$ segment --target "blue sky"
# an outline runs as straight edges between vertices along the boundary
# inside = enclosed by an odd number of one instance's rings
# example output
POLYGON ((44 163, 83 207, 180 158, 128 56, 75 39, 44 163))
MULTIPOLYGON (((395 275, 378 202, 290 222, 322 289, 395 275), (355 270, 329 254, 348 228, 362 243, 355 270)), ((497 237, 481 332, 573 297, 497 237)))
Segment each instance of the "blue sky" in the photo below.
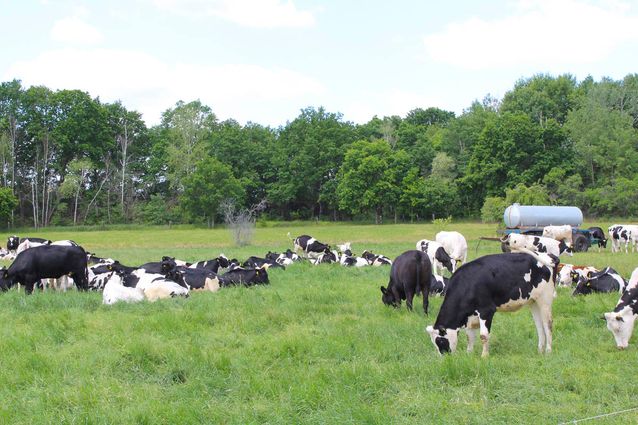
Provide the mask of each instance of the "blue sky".
POLYGON ((438 107, 458 113, 489 93, 499 99, 520 79, 540 73, 572 73, 579 81, 591 74, 596 80, 606 76, 617 79, 638 71, 638 1, 531 0, 465 1, 444 2, 395 0, 391 2, 375 0, 121 0, 99 1, 53 0, 0 0, 2 52, 0 59, 0 78, 4 81, 19 78, 25 86, 44 85, 53 89, 81 89, 109 103, 119 99, 127 108, 141 111, 148 125, 158 124, 161 113, 179 101, 199 100, 211 107, 220 120, 234 118, 243 124, 249 121, 276 127, 294 119, 305 106, 322 106, 331 112, 341 112, 345 120, 362 123, 375 116, 404 115, 414 108, 438 107))

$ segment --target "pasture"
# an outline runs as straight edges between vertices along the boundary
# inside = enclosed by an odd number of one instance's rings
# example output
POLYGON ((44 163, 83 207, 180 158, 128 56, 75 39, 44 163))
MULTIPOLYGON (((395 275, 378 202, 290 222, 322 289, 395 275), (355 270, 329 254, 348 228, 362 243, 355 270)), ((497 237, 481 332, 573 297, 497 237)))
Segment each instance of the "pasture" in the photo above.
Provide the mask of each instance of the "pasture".
MULTIPOLYGON (((537 337, 529 308, 515 313, 496 313, 492 329, 490 358, 480 359, 480 346, 471 354, 465 354, 466 337, 463 332, 456 355, 439 357, 424 330, 436 317, 442 299, 431 297, 430 317, 424 315, 416 298, 414 312, 383 306, 379 287, 388 283, 389 267, 355 269, 332 265, 295 264, 284 270, 270 270, 270 286, 225 288, 217 293, 192 293, 190 298, 129 305, 102 306, 101 293, 35 293, 30 297, 14 289, 0 295, 0 422, 18 424, 56 423, 181 423, 276 424, 445 423, 557 423, 637 407, 634 383, 638 348, 634 337, 628 350, 618 351, 601 315, 614 307, 619 294, 571 297, 571 291, 560 287, 554 303, 554 352, 545 356, 536 353, 537 337)), ((433 239, 437 230, 458 230, 468 238, 469 258, 501 251, 499 243, 484 241, 477 247, 478 236, 495 236, 495 226, 477 223, 367 226, 319 223, 257 228, 252 246, 235 248, 226 229, 142 229, 99 231, 56 231, 28 232, 32 236, 74 240, 96 254, 115 258, 128 265, 136 265, 168 255, 189 261, 215 258, 220 252, 240 259, 292 247, 286 232, 294 236, 306 233, 330 244, 351 240, 355 254, 367 249, 394 258, 423 238, 433 239)), ((611 254, 609 248, 562 258, 566 262, 614 267, 627 279, 638 263, 638 254, 611 254)), ((637 422, 636 411, 600 420, 596 424, 637 422)), ((605 228, 611 223, 591 223, 605 228)))

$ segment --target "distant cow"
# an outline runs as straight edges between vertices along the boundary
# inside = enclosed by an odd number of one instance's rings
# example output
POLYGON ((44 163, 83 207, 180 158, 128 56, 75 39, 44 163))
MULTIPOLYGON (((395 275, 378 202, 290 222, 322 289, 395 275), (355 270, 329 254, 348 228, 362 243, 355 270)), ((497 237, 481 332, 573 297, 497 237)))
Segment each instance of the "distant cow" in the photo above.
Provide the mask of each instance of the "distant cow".
POLYGON ((625 290, 627 283, 613 268, 608 267, 599 272, 589 272, 586 274, 580 274, 577 285, 572 295, 585 295, 593 293, 603 293, 619 291, 621 293, 625 290))
POLYGON ((217 275, 213 271, 202 269, 195 269, 183 267, 178 267, 168 272, 167 277, 180 285, 189 289, 190 290, 207 290, 213 292, 220 290, 220 281, 217 275))
POLYGON ((339 263, 344 266, 351 267, 366 267, 370 265, 366 259, 362 257, 358 257, 344 253, 339 257, 339 263))
POLYGON ((224 254, 220 254, 217 258, 210 260, 204 261, 200 261, 192 264, 187 267, 198 269, 205 269, 215 272, 213 273, 218 273, 220 268, 225 268, 229 267, 229 260, 224 254))
POLYGON ((626 225, 622 225, 614 224, 608 228, 609 239, 611 239, 612 245, 612 253, 620 252, 621 248, 620 247, 623 242, 625 245, 625 251, 627 254, 629 244, 633 241, 632 236, 632 232, 630 228, 626 225))
POLYGON ((279 268, 286 269, 283 265, 274 260, 254 256, 250 256, 241 266, 251 268, 261 267, 265 265, 269 268, 279 268))
POLYGON ((367 260, 370 265, 373 266, 392 265, 392 261, 387 257, 383 255, 378 255, 366 250, 362 253, 361 257, 367 260))
POLYGON ((320 254, 315 258, 310 258, 310 262, 314 265, 335 263, 339 261, 339 256, 336 251, 328 251, 320 254))
MULTIPOLYGON (((311 258, 318 258, 321 254, 330 252, 330 246, 322 243, 318 241, 314 238, 308 235, 301 235, 293 240, 293 248, 296 253, 300 250, 304 253, 306 257, 311 258)), ((291 233, 288 233, 289 238, 291 233)))
POLYGON ((444 248, 439 242, 424 239, 416 242, 416 249, 426 253, 428 255, 432 268, 434 274, 442 274, 444 267, 451 273, 455 270, 452 259, 444 248))
POLYGON ((607 244, 607 239, 604 232, 602 228, 598 227, 590 227, 588 230, 593 238, 597 239, 597 243, 599 252, 601 251, 601 248, 606 248, 607 244))
POLYGON ((240 285, 251 286, 261 284, 268 284, 269 282, 268 274, 265 268, 249 268, 237 267, 218 277, 222 286, 240 285))
POLYGON ((572 225, 562 225, 558 226, 554 225, 549 226, 545 226, 543 230, 542 236, 554 239, 559 241, 561 240, 565 241, 568 246, 573 246, 572 229, 572 225))
POLYGON ((143 264, 139 268, 144 270, 148 273, 156 273, 164 275, 177 266, 177 263, 173 257, 163 256, 162 261, 158 262, 151 262, 143 264))
POLYGON ((618 349, 624 349, 628 347, 629 341, 632 335, 635 321, 638 316, 638 267, 633 272, 625 291, 622 294, 613 311, 604 314, 603 316, 607 323, 607 328, 612 332, 618 349))
POLYGON ((382 298, 383 303, 387 305, 391 305, 398 308, 402 300, 406 300, 406 305, 409 310, 412 310, 414 297, 417 293, 421 293, 423 298, 423 307, 425 314, 428 314, 428 296, 430 284, 430 277, 432 273, 432 267, 428 255, 422 251, 418 250, 411 250, 403 253, 395 259, 391 267, 388 287, 381 286, 382 298))
MULTIPOLYGON (((265 256, 265 258, 276 263, 281 265, 285 267, 293 264, 295 260, 291 259, 293 258, 288 257, 287 253, 278 253, 269 251, 265 256)), ((292 251, 288 250, 292 255, 292 251)), ((298 257, 295 253, 294 255, 298 258, 298 257)))
POLYGON ((551 238, 511 233, 500 239, 504 244, 510 248, 512 252, 519 252, 527 250, 542 253, 551 254, 558 257, 563 254, 573 256, 573 249, 562 240, 558 241, 551 238))
POLYGON ((458 340, 458 331, 465 327, 468 338, 467 352, 472 352, 476 336, 476 330, 480 328, 480 337, 483 347, 482 356, 489 355, 489 339, 493 317, 496 311, 515 311, 526 305, 530 306, 537 330, 539 352, 551 352, 552 336, 552 304, 554 296, 555 277, 559 259, 555 255, 538 253, 527 250, 525 253, 497 254, 483 256, 460 267, 451 277, 446 294, 434 325, 426 327, 431 339, 440 354, 455 352, 458 340))
POLYGON ((28 240, 37 244, 34 246, 37 246, 51 243, 51 241, 46 239, 35 237, 25 237, 21 238, 16 235, 8 236, 7 245, 7 250, 11 252, 16 252, 21 242, 28 240))
POLYGON ((84 290, 88 290, 87 267, 87 257, 85 251, 80 247, 43 245, 29 249, 17 255, 15 260, 8 269, 4 269, 0 281, 0 287, 3 291, 8 289, 17 283, 24 285, 26 293, 30 294, 38 281, 45 278, 59 278, 65 274, 73 278, 78 288, 84 290))
POLYGON ((436 234, 436 242, 440 243, 453 261, 453 273, 459 264, 462 265, 467 261, 467 243, 465 238, 461 233, 454 231, 441 231, 436 234))

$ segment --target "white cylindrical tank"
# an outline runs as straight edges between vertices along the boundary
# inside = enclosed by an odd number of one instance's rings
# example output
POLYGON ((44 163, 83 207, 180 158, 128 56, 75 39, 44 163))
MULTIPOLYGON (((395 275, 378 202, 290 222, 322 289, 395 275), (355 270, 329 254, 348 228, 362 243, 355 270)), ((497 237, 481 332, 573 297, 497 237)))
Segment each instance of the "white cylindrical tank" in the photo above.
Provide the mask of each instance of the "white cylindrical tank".
POLYGON ((504 220, 506 227, 510 228, 525 227, 542 227, 550 225, 563 225, 568 224, 574 227, 578 227, 582 225, 583 219, 583 215, 581 211, 578 207, 568 206, 525 206, 515 203, 505 209, 504 216, 504 220))

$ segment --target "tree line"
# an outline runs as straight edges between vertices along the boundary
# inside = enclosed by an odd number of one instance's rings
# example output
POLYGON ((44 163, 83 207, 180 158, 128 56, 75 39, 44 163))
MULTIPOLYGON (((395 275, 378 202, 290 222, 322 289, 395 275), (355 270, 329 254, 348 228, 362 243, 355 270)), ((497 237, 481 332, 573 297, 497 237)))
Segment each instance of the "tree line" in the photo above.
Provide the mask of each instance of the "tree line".
POLYGON ((571 74, 556 76, 542 74, 519 80, 501 100, 489 96, 474 102, 459 115, 436 107, 412 109, 406 116, 373 117, 368 123, 358 125, 344 120, 342 115, 317 107, 304 108, 297 117, 276 129, 250 122, 243 125, 232 119, 220 121, 211 108, 198 101, 178 102, 163 113, 159 125, 147 127, 139 112, 127 109, 121 102, 105 103, 79 90, 54 90, 41 86, 24 87, 19 80, 0 83, 0 217, 5 224, 35 226, 118 223, 206 223, 212 227, 221 217, 221 205, 230 200, 238 207, 247 208, 265 202, 264 216, 274 219, 388 220, 429 220, 436 217, 482 217, 486 220, 499 220, 505 206, 512 202, 579 206, 589 216, 631 215, 638 207, 638 74, 630 74, 621 80, 588 78, 579 82, 571 74))

